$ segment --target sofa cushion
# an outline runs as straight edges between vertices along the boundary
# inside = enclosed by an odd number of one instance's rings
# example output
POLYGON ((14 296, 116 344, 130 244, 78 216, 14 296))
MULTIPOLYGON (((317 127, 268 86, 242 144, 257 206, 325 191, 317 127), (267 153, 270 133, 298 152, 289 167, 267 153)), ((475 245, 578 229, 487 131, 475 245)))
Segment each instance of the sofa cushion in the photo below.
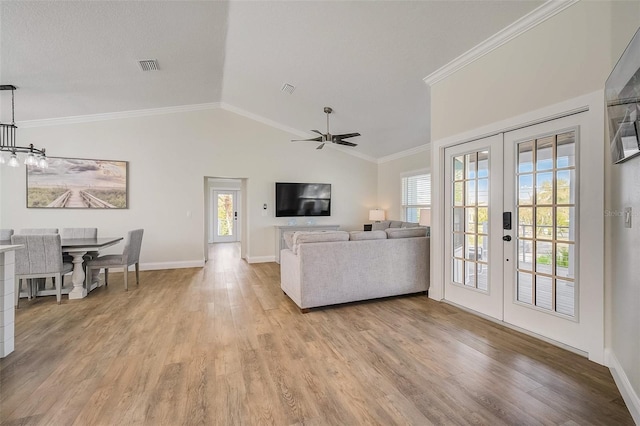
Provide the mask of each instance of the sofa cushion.
POLYGON ((406 222, 402 222, 401 227, 402 228, 411 228, 418 227, 421 225, 418 223, 406 222))
POLYGON ((387 239, 387 233, 383 230, 378 230, 374 231, 351 231, 349 240, 353 241, 364 240, 387 239))
POLYGON ((292 249, 293 245, 293 238, 295 231, 287 231, 283 233, 283 238, 288 249, 292 249))
POLYGON ((388 229, 391 222, 392 221, 383 221, 379 222, 376 222, 372 224, 372 231, 383 230, 388 229))
POLYGON ((293 246, 292 250, 294 254, 297 254, 299 245, 309 243, 310 243, 341 241, 349 241, 349 233, 345 231, 300 231, 294 233, 293 240, 293 246))
POLYGON ((389 228, 401 228, 403 222, 401 221, 391 221, 389 228))
POLYGON ((390 228, 385 230, 389 239, 405 238, 420 237, 425 237, 427 234, 427 227, 416 227, 414 228, 390 228))

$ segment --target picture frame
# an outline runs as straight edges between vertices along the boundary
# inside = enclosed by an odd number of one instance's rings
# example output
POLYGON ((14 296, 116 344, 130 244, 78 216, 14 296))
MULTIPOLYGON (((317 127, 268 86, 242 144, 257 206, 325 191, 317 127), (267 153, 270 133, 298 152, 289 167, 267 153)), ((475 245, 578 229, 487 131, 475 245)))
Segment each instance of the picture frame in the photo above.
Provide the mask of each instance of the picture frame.
POLYGON ((43 169, 35 166, 26 166, 26 198, 27 208, 86 209, 128 209, 128 161, 53 157, 48 157, 48 167, 43 169))

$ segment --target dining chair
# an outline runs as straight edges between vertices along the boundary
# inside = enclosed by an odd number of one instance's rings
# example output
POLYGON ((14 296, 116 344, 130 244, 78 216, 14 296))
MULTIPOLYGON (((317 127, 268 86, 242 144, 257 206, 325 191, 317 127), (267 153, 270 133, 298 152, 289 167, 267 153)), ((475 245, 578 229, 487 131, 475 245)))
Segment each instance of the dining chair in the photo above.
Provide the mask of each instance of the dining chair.
MULTIPOLYGON (((58 234, 58 228, 24 228, 15 233, 18 235, 26 235, 47 234, 58 234)), ((44 288, 46 285, 46 278, 36 280, 36 287, 44 288)), ((31 292, 31 286, 30 289, 31 292)))
POLYGON ((16 283, 15 294, 15 306, 18 307, 22 280, 28 280, 27 294, 30 298, 33 292, 32 286, 28 284, 31 279, 38 278, 54 277, 53 281, 55 285, 57 303, 61 304, 61 290, 63 286, 63 276, 71 272, 73 268, 73 264, 62 262, 62 256, 61 239, 59 234, 48 234, 24 235, 14 234, 11 238, 12 244, 18 244, 24 247, 15 251, 15 279, 16 283))
POLYGON ((85 239, 90 238, 94 239, 97 238, 98 228, 63 228, 59 230, 62 239, 73 238, 83 238, 85 239))
POLYGON ((58 229, 56 228, 24 228, 26 229, 21 229, 15 234, 19 235, 26 235, 47 234, 58 234, 58 229))
POLYGON ((139 260, 142 240, 144 229, 137 229, 128 232, 123 252, 122 254, 114 254, 99 256, 92 260, 86 262, 86 276, 91 278, 93 269, 105 269, 105 285, 108 285, 108 272, 109 268, 124 268, 124 283, 125 291, 128 291, 128 269, 130 265, 135 265, 136 279, 136 284, 139 284, 139 260))
POLYGON ((9 241, 14 233, 14 230, 12 229, 0 229, 0 241, 9 241))

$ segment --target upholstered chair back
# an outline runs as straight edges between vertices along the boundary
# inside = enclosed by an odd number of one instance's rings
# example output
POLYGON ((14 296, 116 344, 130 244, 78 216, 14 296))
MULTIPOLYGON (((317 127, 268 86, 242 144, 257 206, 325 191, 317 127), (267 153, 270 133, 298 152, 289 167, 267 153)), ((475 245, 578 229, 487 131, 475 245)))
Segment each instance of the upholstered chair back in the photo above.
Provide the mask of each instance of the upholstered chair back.
POLYGON ((14 230, 12 229, 0 229, 0 241, 6 241, 10 240, 12 235, 14 234, 14 230))
POLYGON ((132 265, 130 264, 138 263, 140 255, 142 239, 144 230, 142 229, 137 229, 128 232, 127 239, 123 252, 123 264, 132 265))
POLYGON ((93 239, 97 238, 98 228, 62 228, 60 231, 61 238, 66 239, 84 239, 93 238, 93 239))
POLYGON ((24 235, 45 234, 58 234, 58 229, 56 228, 27 228, 25 229, 21 229, 16 233, 19 235, 24 235))
POLYGON ((24 235, 14 234, 11 238, 12 244, 17 244, 25 246, 15 251, 15 271, 16 275, 44 274, 59 272, 63 270, 61 239, 59 234, 50 234, 24 235))

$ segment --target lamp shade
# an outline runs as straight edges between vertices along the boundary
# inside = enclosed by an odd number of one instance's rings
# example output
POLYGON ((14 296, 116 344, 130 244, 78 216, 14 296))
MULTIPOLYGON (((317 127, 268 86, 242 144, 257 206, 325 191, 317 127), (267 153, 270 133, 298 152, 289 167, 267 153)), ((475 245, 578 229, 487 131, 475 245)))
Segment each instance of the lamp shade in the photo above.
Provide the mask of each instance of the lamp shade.
POLYGON ((369 213, 369 220, 376 221, 381 221, 385 220, 385 214, 384 210, 376 209, 374 210, 370 210, 369 213))
POLYGON ((419 212, 419 224, 423 226, 430 226, 431 218, 431 216, 430 209, 420 209, 419 212))

